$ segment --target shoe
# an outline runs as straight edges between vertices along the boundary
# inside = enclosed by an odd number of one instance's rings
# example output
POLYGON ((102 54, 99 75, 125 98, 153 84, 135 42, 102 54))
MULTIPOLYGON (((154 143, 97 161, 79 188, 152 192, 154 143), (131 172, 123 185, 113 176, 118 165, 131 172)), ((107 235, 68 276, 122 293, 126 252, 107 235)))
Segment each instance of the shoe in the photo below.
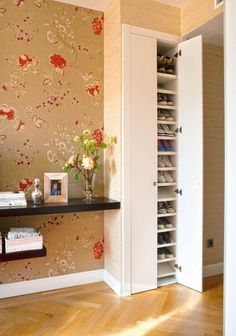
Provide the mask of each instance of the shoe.
POLYGON ((174 149, 167 140, 162 140, 161 142, 162 146, 164 149, 164 151, 170 151, 170 152, 174 151, 174 149))
POLYGON ((164 152, 165 150, 165 146, 164 148, 163 144, 161 140, 158 140, 158 152, 164 152))
POLYGON ((168 203, 170 202, 164 202, 163 208, 165 209, 166 213, 175 213, 174 207, 173 209, 172 206, 168 203))
POLYGON ((164 226, 164 228, 169 229, 167 228, 172 228, 173 226, 173 224, 166 218, 160 218, 162 219, 162 223, 164 226))
POLYGON ((167 182, 164 176, 163 172, 158 172, 158 183, 166 183, 167 182))
POLYGON ((158 214, 166 214, 166 212, 165 203, 163 202, 158 202, 158 214))
POLYGON ((163 248, 159 248, 158 251, 158 259, 165 259, 166 258, 165 251, 163 248))
POLYGON ((170 160, 169 156, 163 156, 162 159, 162 161, 164 165, 164 167, 173 167, 172 162, 170 160))
POLYGON ((167 242, 163 239, 163 235, 161 234, 159 234, 158 237, 158 244, 161 245, 166 243, 167 242))
POLYGON ((158 105, 167 105, 167 96, 164 94, 158 93, 158 105))
POLYGON ((165 132, 162 126, 160 125, 158 125, 158 136, 165 136, 165 132))
MULTIPOLYGON (((175 133, 172 131, 168 125, 162 125, 161 128, 162 126, 162 131, 163 131, 165 136, 171 137, 175 137, 175 133)), ((159 127, 158 130, 159 132, 159 127)))
POLYGON ((176 57, 172 58, 170 57, 166 57, 165 62, 165 72, 169 74, 174 74, 175 72, 176 57))
POLYGON ((165 255, 166 258, 173 258, 174 256, 174 254, 167 248, 163 248, 164 251, 163 251, 165 255))
POLYGON ((163 110, 163 115, 165 119, 163 120, 168 121, 175 121, 174 117, 171 116, 168 110, 163 110))
POLYGON ((168 95, 166 97, 166 104, 169 106, 173 106, 174 104, 174 102, 170 99, 168 95))
POLYGON ((158 159, 158 167, 163 168, 165 167, 165 162, 164 164, 163 156, 159 156, 158 159))
POLYGON ((165 223, 164 218, 158 218, 158 222, 157 226, 158 230, 164 229, 165 227, 165 223))
POLYGON ((172 242, 170 236, 170 234, 168 233, 164 233, 162 237, 162 241, 163 239, 166 244, 170 244, 172 242))
POLYGON ((167 182, 165 183, 171 183, 175 182, 172 176, 169 171, 165 171, 163 175, 163 179, 167 182))
POLYGON ((165 112, 160 109, 158 109, 158 120, 161 121, 165 121, 166 120, 165 116, 165 112))
POLYGON ((166 57, 161 55, 162 54, 158 54, 157 58, 158 64, 158 72, 160 72, 165 73, 166 71, 166 57))

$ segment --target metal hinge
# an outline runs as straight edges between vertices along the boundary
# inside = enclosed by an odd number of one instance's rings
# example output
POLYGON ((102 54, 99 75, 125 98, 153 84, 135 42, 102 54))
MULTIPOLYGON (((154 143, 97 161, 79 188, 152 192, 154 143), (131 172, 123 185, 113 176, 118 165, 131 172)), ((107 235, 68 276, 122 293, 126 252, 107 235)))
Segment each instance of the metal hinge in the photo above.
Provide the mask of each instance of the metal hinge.
POLYGON ((182 56, 182 50, 180 50, 173 56, 177 57, 182 56))
POLYGON ((176 128, 175 131, 177 133, 181 133, 181 135, 183 131, 182 126, 180 128, 176 128))
POLYGON ((182 190, 182 189, 177 189, 176 188, 175 193, 180 195, 181 197, 183 193, 182 190))
POLYGON ((181 272, 182 272, 182 266, 180 266, 177 264, 176 263, 174 267, 181 272))

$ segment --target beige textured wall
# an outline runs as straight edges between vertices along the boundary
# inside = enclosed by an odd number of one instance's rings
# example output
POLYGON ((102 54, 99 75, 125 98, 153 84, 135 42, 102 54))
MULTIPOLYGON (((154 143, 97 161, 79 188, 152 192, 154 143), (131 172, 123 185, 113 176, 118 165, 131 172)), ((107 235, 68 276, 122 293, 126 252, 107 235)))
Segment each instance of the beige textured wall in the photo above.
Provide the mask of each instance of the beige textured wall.
POLYGON ((124 23, 145 28, 159 31, 176 35, 181 35, 181 15, 180 8, 174 7, 159 3, 155 1, 149 0, 120 0, 121 6, 121 22, 124 23))
MULTIPOLYGON (((121 52, 121 34, 120 11, 120 0, 114 0, 105 12, 104 48, 104 55, 105 59, 104 64, 104 125, 107 133, 117 137, 117 143, 114 148, 107 152, 105 158, 105 170, 104 174, 105 190, 105 195, 113 199, 121 200, 121 185, 122 181, 121 172, 121 145, 122 141, 121 132, 121 52)), ((121 260, 122 256, 121 241, 121 211, 113 211, 105 214, 104 228, 105 248, 105 269, 118 280, 121 281, 121 260)))
POLYGON ((215 10, 214 7, 214 1, 212 0, 192 0, 192 1, 188 3, 182 8, 181 9, 181 35, 183 36, 194 30, 202 25, 211 19, 218 15, 224 11, 224 6, 222 6, 215 10))
MULTIPOLYGON (((1 44, 0 57, 1 68, 0 89, 0 190, 23 189, 30 199, 32 180, 38 176, 43 183, 43 172, 62 172, 62 167, 71 154, 75 152, 74 136, 85 128, 99 128, 103 123, 103 14, 99 12, 51 1, 21 1, 2 1, 0 37, 1 44)), ((40 230, 43 234, 48 253, 47 257, 0 263, 0 283, 6 283, 91 270, 103 268, 103 212, 92 212, 94 213, 72 214, 1 219, 1 231, 5 231, 11 226, 32 226, 40 230)), ((80 196, 82 191, 82 183, 75 183, 71 175, 69 181, 69 196, 80 196)), ((97 176, 96 190, 99 194, 103 194, 103 168, 97 176)))
POLYGON ((203 50, 203 70, 204 92, 204 265, 216 264, 223 261, 224 227, 224 75, 223 52, 223 48, 205 44, 203 50), (207 238, 214 238, 215 245, 214 248, 206 248, 207 244, 207 238))

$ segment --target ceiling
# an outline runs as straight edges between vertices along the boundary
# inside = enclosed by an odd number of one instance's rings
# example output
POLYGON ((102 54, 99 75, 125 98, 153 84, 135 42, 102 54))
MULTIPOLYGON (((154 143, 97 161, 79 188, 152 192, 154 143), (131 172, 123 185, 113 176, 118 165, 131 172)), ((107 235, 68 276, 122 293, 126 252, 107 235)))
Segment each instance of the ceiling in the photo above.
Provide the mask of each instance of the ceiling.
MULTIPOLYGON (((70 4, 88 8, 94 9, 102 11, 105 10, 105 9, 112 0, 55 0, 57 1, 70 4)), ((191 0, 153 0, 155 1, 166 4, 178 7, 180 7, 186 4, 187 3, 193 1, 191 0)))

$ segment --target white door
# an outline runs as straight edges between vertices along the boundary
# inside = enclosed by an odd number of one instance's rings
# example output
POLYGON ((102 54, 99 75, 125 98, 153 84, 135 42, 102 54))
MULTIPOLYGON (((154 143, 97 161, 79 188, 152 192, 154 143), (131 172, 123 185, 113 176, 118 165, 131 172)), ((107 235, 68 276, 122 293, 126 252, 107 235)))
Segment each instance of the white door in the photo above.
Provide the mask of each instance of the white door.
POLYGON ((202 37, 198 36, 179 44, 179 50, 181 50, 181 54, 178 58, 178 126, 181 130, 178 136, 178 189, 182 191, 182 196, 178 193, 177 202, 178 219, 177 236, 177 264, 182 268, 178 273, 178 282, 182 284, 198 291, 202 291, 203 263, 203 109, 202 48, 202 37))
POLYGON ((157 199, 157 187, 152 184, 157 181, 157 100, 156 96, 157 86, 157 78, 156 39, 134 34, 131 34, 130 47, 130 108, 131 112, 130 125, 130 134, 131 196, 131 258, 132 262, 131 269, 131 291, 134 293, 152 289, 157 287, 157 199))

